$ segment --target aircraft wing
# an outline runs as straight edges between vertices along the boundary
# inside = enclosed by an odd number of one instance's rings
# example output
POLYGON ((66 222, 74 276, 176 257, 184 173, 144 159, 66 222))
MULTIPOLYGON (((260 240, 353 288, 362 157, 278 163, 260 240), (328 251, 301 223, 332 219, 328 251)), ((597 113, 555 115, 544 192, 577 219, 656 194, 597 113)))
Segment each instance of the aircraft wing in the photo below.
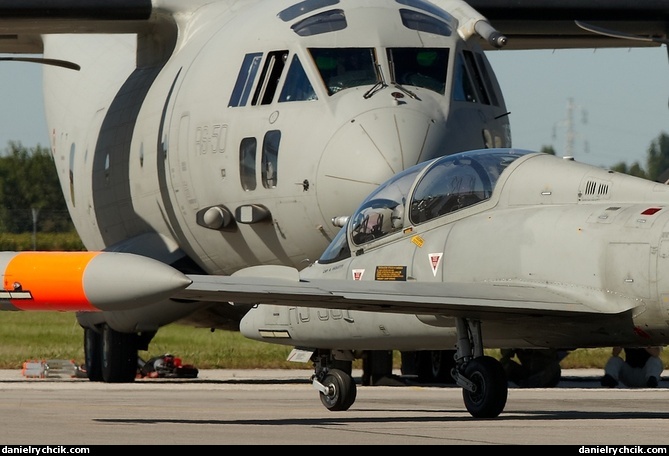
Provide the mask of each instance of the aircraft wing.
POLYGON ((12 53, 39 54, 43 53, 42 34, 69 33, 135 33, 148 30, 152 13, 151 0, 90 0, 86 1, 76 0, 3 0, 0 4, 0 52, 12 53))
POLYGON ((226 302, 242 304, 261 304, 414 314, 429 314, 500 320, 524 316, 580 316, 624 313, 639 304, 623 298, 608 299, 605 305, 603 298, 592 291, 527 282, 431 283, 408 281, 389 281, 321 280, 301 279, 296 269, 280 266, 257 266, 231 276, 207 276, 193 275, 187 276, 194 282, 185 289, 176 293, 173 298, 184 300, 226 302))
MULTIPOLYGON (((540 49, 659 46, 665 38, 669 21, 669 0, 467 0, 468 4, 489 20, 492 26, 509 39, 505 49, 540 49), (594 26, 601 33, 594 33, 578 26, 575 21, 594 26), (628 36, 625 38, 614 38, 600 31, 628 36), (631 40, 630 36, 645 37, 631 40)), ((39 54, 43 52, 41 34, 61 33, 154 33, 161 28, 156 24, 172 22, 170 15, 194 9, 213 0, 193 0, 177 2, 158 0, 3 0, 0 4, 0 52, 13 53, 39 54)), ((443 8, 458 7, 448 0, 430 0, 443 8)), ((483 39, 484 48, 493 49, 483 39)))
MULTIPOLYGON (((669 1, 663 0, 467 0, 468 4, 488 19, 491 25, 509 39, 504 49, 544 49, 660 46, 666 38, 669 19, 669 1), (589 31, 577 25, 576 20, 584 25, 599 29, 599 34, 589 31), (605 32, 610 32, 621 36, 613 37, 605 32)), ((486 49, 493 49, 483 41, 482 46, 486 49)))

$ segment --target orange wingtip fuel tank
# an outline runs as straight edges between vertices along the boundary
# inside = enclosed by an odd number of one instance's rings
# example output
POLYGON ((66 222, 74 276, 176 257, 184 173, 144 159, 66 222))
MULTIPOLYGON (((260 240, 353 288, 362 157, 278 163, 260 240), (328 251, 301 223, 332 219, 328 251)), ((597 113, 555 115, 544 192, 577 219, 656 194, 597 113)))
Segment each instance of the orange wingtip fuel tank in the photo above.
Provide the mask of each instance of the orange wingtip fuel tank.
POLYGON ((172 293, 187 287, 192 281, 184 275, 170 266, 147 257, 127 253, 109 252, 0 252, 0 269, 3 279, 3 288, 0 292, 0 310, 59 311, 107 311, 132 309, 162 301, 170 297, 172 293))

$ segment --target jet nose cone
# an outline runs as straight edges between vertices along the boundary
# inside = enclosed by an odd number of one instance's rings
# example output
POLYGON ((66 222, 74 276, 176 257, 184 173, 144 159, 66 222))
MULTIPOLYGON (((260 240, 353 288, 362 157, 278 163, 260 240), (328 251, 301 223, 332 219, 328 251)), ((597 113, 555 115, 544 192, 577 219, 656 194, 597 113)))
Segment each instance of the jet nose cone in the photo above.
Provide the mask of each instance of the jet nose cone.
POLYGON ((438 151, 444 149, 442 142, 445 133, 442 123, 438 123, 422 112, 405 107, 372 110, 354 118, 339 129, 333 136, 327 145, 320 162, 317 177, 317 198, 324 219, 329 220, 337 216, 351 214, 364 197, 397 172, 420 162, 442 154, 438 151))

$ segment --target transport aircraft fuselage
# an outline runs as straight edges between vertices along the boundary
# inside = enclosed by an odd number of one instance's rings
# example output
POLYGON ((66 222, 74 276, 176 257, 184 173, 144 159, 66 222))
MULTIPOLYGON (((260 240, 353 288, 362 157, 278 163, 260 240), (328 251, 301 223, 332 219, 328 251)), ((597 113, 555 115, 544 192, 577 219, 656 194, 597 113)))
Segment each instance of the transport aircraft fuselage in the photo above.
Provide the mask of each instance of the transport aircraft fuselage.
MULTIPOLYGON (((302 267, 317 258, 338 231, 331 219, 350 214, 363 197, 392 174, 426 159, 466 149, 510 145, 509 125, 502 95, 493 72, 476 41, 465 43, 456 31, 458 23, 444 12, 441 18, 419 8, 389 1, 354 2, 341 0, 330 7, 300 12, 292 1, 248 2, 231 8, 227 2, 215 2, 198 7, 186 24, 160 24, 164 28, 175 27, 174 33, 156 36, 114 35, 47 35, 44 39, 44 56, 78 63, 80 71, 45 66, 45 100, 53 151, 67 203, 86 249, 139 253, 174 265, 185 271, 224 275, 253 264, 283 264, 302 267)), ((200 317, 192 309, 174 303, 136 312, 79 315, 81 323, 106 323, 118 331, 150 331, 183 317, 197 323, 200 317)), ((204 309, 205 320, 195 324, 213 328, 234 326, 239 317, 230 310, 204 309), (220 322, 211 316, 223 312, 220 322)))

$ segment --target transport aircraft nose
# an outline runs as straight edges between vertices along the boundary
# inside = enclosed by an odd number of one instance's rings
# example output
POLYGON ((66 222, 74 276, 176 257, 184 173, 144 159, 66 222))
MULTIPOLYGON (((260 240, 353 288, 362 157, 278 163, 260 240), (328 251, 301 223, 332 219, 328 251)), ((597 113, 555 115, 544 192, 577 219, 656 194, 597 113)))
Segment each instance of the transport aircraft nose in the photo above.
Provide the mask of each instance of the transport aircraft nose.
POLYGON ((444 133, 443 123, 438 123, 422 112, 401 106, 397 108, 372 110, 355 117, 341 127, 333 136, 328 143, 319 164, 316 189, 319 206, 324 219, 329 220, 336 216, 349 215, 357 206, 365 196, 394 174, 415 164, 442 154, 444 133))

